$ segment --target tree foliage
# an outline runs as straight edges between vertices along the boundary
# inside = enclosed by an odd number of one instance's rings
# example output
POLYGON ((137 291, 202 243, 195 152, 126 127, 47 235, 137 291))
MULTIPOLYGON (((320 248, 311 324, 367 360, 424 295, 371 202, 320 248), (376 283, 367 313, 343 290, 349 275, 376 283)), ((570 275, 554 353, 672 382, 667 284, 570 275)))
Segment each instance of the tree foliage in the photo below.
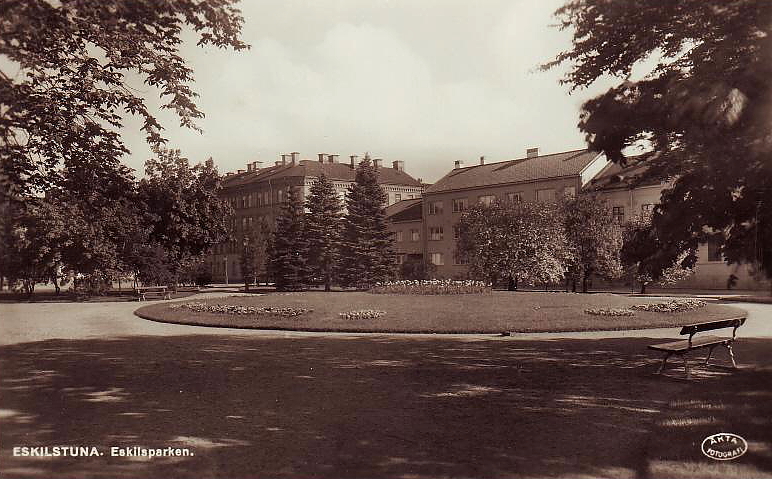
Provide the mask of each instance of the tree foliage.
POLYGON ((325 291, 329 291, 337 273, 340 258, 340 233, 342 213, 341 203, 334 185, 323 172, 315 183, 311 186, 309 195, 306 201, 306 232, 309 250, 309 264, 313 277, 324 283, 325 291))
POLYGON ((622 272, 622 266, 620 260, 620 252, 622 245, 622 230, 615 222, 611 211, 606 202, 595 196, 587 194, 583 194, 575 197, 565 199, 562 203, 564 221, 567 238, 573 253, 572 258, 568 266, 568 273, 574 284, 574 291, 576 279, 581 279, 582 287, 582 292, 587 292, 587 282, 593 274, 609 279, 618 278, 622 272))
POLYGON ((195 120, 204 117, 193 101, 197 95, 191 88, 193 73, 179 53, 183 29, 193 29, 198 35, 198 45, 240 50, 248 47, 238 38, 243 20, 233 0, 161 0, 149 2, 118 0, 99 2, 88 0, 65 0, 57 3, 44 0, 11 1, 3 2, 0 18, 0 58, 4 59, 0 76, 0 199, 22 199, 48 189, 55 181, 60 166, 85 170, 94 165, 117 166, 122 155, 128 152, 120 137, 124 115, 139 115, 149 143, 163 144, 162 127, 135 88, 130 78, 156 89, 164 102, 161 108, 175 111, 182 126, 196 128, 195 120))
POLYGON ((276 219, 275 229, 273 233, 269 258, 269 269, 278 290, 287 291, 302 290, 310 281, 310 273, 308 263, 308 244, 305 232, 304 205, 299 193, 295 188, 289 188, 286 201, 276 219))
POLYGON ((349 187, 346 199, 346 214, 344 218, 341 246, 342 256, 339 277, 342 284, 346 286, 355 286, 359 288, 367 288, 378 282, 387 280, 394 275, 395 255, 393 245, 393 238, 387 227, 385 208, 387 200, 386 194, 377 181, 377 171, 367 155, 356 169, 355 183, 349 187))
POLYGON ((694 263, 696 246, 716 232, 726 235, 725 256, 729 262, 756 262, 768 275, 772 274, 772 173, 772 137, 769 133, 772 126, 772 61, 772 2, 765 0, 728 0, 717 2, 698 0, 676 0, 664 2, 573 0, 556 12, 563 28, 573 30, 573 47, 544 67, 548 68, 565 63, 571 66, 563 81, 573 89, 586 87, 605 75, 619 77, 618 85, 584 104, 579 125, 592 149, 605 152, 611 160, 625 164, 623 149, 644 140, 652 149, 647 161, 649 178, 674 179, 674 187, 663 196, 662 206, 653 219, 659 241, 666 246, 658 259, 674 265, 685 252, 687 265, 694 263), (651 72, 639 80, 630 76, 634 69, 648 61, 655 64, 651 72))
POLYGON ((513 278, 518 282, 533 284, 555 283, 563 279, 572 254, 566 235, 560 210, 555 204, 523 202, 506 203, 496 202, 488 206, 478 204, 465 211, 458 224, 459 237, 457 241, 457 252, 468 259, 471 275, 494 283, 501 279, 513 278))
POLYGON ((225 240, 228 232, 227 220, 231 212, 230 206, 217 196, 220 189, 220 177, 211 159, 202 164, 190 166, 188 159, 181 156, 180 150, 155 149, 156 158, 149 159, 146 163, 146 175, 139 183, 139 195, 149 214, 151 227, 148 240, 151 245, 160 245, 164 250, 173 273, 177 275, 189 262, 195 262, 215 245, 225 240))
POLYGON ((250 226, 242 235, 240 239, 239 262, 241 272, 245 285, 245 290, 249 290, 250 284, 258 284, 259 278, 265 274, 267 270, 268 252, 268 247, 270 240, 270 228, 263 220, 259 220, 257 225, 250 226))

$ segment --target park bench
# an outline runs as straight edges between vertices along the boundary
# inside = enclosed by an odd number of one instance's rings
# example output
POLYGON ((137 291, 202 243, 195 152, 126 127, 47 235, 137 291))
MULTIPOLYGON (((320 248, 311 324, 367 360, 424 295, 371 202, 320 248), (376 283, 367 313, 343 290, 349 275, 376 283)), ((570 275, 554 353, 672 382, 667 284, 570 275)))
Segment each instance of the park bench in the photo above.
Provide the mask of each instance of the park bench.
POLYGON ((688 340, 681 340, 660 344, 647 346, 650 349, 664 352, 665 356, 657 372, 658 375, 664 370, 666 363, 670 356, 675 355, 681 356, 683 360, 687 379, 690 377, 689 363, 687 357, 691 351, 703 348, 709 348, 708 354, 705 361, 705 366, 709 363, 714 349, 719 346, 723 346, 727 348, 733 367, 737 368, 732 348, 732 344, 736 338, 736 330, 745 323, 746 316, 732 318, 699 323, 683 326, 680 332, 681 335, 689 335, 688 340), (694 336, 700 333, 726 328, 733 328, 731 337, 722 337, 710 335, 704 335, 694 336))
POLYGON ((171 299, 167 286, 147 286, 145 287, 138 287, 134 288, 134 292, 137 297, 139 301, 145 301, 147 298, 147 296, 160 296, 164 299, 171 299))

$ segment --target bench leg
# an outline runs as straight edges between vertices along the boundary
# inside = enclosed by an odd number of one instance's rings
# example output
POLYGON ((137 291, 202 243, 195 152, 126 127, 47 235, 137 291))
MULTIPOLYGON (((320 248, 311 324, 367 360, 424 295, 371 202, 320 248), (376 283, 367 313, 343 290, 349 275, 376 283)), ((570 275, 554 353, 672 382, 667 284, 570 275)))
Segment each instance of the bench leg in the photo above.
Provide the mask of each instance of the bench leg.
POLYGON ((728 350, 732 364, 733 368, 735 368, 736 370, 737 367, 734 356, 733 351, 731 344, 727 344, 726 346, 728 350))
POLYGON ((683 354, 681 355, 684 362, 685 371, 687 380, 690 379, 690 372, 688 359, 686 354, 683 354))
POLYGON ((667 353, 664 358, 656 374, 661 374, 665 367, 666 363, 668 359, 671 355, 671 353, 667 353))
POLYGON ((710 347, 709 352, 705 361, 705 365, 708 365, 712 355, 713 351, 716 346, 715 345, 710 347))

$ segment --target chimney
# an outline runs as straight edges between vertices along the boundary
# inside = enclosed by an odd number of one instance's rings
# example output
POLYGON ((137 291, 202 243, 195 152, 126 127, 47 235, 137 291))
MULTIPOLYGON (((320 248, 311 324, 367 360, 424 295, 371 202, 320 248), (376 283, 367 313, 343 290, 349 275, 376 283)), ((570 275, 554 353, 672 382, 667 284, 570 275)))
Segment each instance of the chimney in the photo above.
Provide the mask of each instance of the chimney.
POLYGON ((335 154, 329 154, 328 157, 328 162, 331 164, 338 163, 338 159, 339 155, 335 154))
POLYGON ((358 157, 357 155, 351 155, 349 156, 350 160, 350 167, 353 169, 355 169, 357 165, 357 161, 358 157))
POLYGON ((378 158, 374 159, 373 160, 373 164, 375 168, 377 168, 381 167, 382 159, 378 158))
POLYGON ((526 150, 526 154, 527 158, 534 158, 539 156, 539 148, 537 147, 535 148, 529 148, 526 150))
POLYGON ((481 165, 485 165, 485 156, 480 156, 479 160, 479 164, 481 165))
POLYGON ((246 171, 242 169, 238 169, 237 172, 239 174, 241 174, 245 172, 246 171))
POLYGON ((325 161, 325 157, 328 156, 324 153, 318 153, 318 160, 320 163, 324 163, 325 161))
POLYGON ((251 163, 247 163, 247 170, 248 172, 252 172, 253 166, 253 164, 251 163))
POLYGON ((226 177, 229 177, 233 175, 235 173, 231 172, 227 172, 226 175, 226 177))
POLYGON ((461 160, 456 160, 454 164, 454 169, 460 169, 462 167, 463 161, 461 160))
POLYGON ((277 160, 275 163, 275 166, 281 166, 284 160, 280 161, 277 160))
POLYGON ((262 168, 262 162, 260 161, 253 161, 252 164, 252 171, 255 172, 259 171, 260 168, 262 168))
POLYGON ((292 152, 291 155, 291 161, 292 165, 294 165, 298 163, 299 159, 299 152, 292 152))
POLYGON ((393 168, 394 169, 402 172, 403 170, 404 172, 404 161, 398 160, 392 162, 393 168))
POLYGON ((288 154, 281 154, 281 161, 276 163, 278 167, 279 164, 286 164, 287 160, 288 154))

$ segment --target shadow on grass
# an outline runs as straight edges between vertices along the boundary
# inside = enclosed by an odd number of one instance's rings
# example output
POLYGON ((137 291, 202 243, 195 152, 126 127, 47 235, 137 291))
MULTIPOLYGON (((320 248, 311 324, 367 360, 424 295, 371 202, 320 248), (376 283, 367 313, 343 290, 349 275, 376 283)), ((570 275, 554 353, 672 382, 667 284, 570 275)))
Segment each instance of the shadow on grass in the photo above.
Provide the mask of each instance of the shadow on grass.
MULTIPOLYGON (((63 477, 327 477, 331 478, 466 477, 643 477, 653 470, 643 451, 658 451, 650 440, 652 431, 690 451, 712 428, 667 426, 675 408, 689 416, 720 415, 737 405, 768 401, 770 387, 768 370, 699 370, 692 381, 652 375, 658 360, 644 350, 652 339, 530 341, 369 337, 258 338, 209 336, 132 337, 109 340, 53 340, 0 348, 0 475, 6 477, 58 478, 63 477), (45 458, 11 457, 12 446, 97 445, 106 456, 86 458, 45 458), (110 445, 152 447, 191 447, 196 456, 142 460, 108 456, 110 445), (717 393, 727 408, 716 413, 693 406, 691 401, 713 401, 717 393)), ((769 341, 742 339, 736 347, 741 363, 766 356, 769 341)), ((754 406, 724 420, 740 417, 750 425, 768 420, 754 406)), ((741 460, 764 472, 771 469, 767 459, 750 453, 741 460)), ((769 441, 770 432, 749 437, 769 441)))

